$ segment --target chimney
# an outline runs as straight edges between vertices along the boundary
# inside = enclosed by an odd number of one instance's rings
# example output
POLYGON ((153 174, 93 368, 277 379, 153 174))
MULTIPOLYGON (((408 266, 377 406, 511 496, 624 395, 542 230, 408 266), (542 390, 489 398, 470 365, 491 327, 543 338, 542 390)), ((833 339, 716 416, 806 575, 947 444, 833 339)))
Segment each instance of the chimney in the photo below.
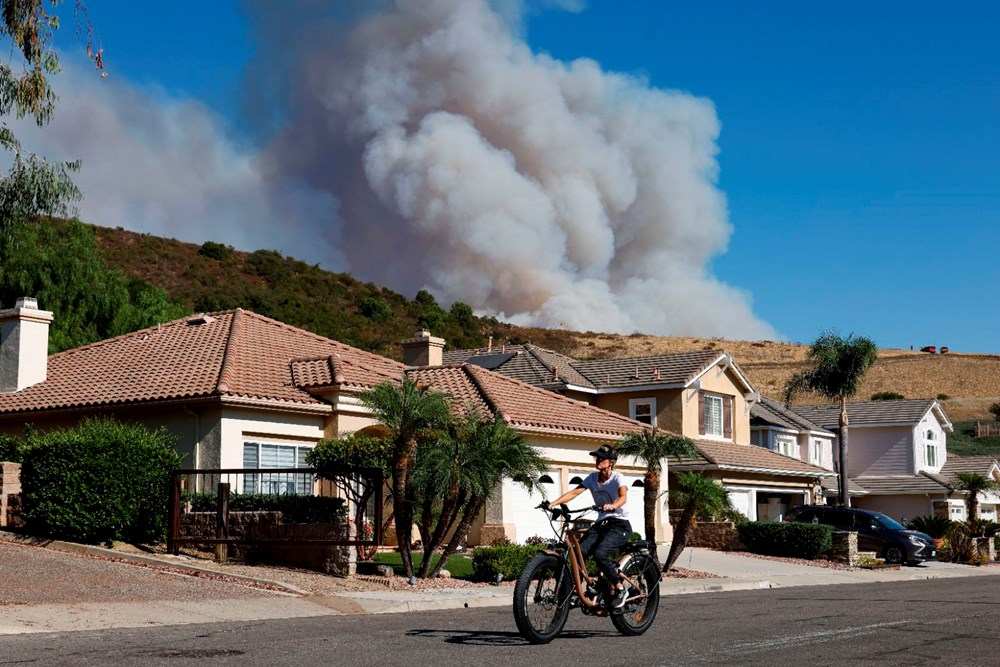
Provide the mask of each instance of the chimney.
POLYGON ((403 352, 403 363, 409 366, 441 366, 443 359, 443 349, 445 342, 443 338, 432 336, 429 331, 418 331, 414 338, 401 341, 403 352))
POLYGON ((47 375, 48 340, 49 326, 53 319, 53 312, 38 310, 36 298, 22 297, 17 299, 15 308, 0 310, 0 392, 8 393, 15 392, 44 381, 47 375))

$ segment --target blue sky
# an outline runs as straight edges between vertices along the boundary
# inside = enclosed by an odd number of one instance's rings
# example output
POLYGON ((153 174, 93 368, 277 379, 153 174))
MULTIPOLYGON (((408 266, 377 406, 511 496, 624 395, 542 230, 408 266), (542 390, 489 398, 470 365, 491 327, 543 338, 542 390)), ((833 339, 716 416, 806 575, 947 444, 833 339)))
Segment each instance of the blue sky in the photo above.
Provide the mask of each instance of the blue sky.
MULTIPOLYGON (((779 2, 675 3, 590 0, 577 11, 550 9, 527 12, 522 34, 531 50, 567 63, 583 57, 595 61, 603 72, 622 72, 644 79, 649 88, 681 91, 712 102, 721 130, 717 137, 718 189, 725 198, 731 233, 704 264, 706 273, 744 295, 755 318, 773 327, 774 337, 807 343, 826 327, 871 337, 882 347, 944 345, 961 352, 999 352, 1000 309, 996 304, 1000 209, 1000 47, 995 37, 1000 11, 995 3, 973 2, 947 6, 940 2, 824 3, 779 2)), ((285 55, 255 41, 253 26, 261 26, 261 4, 228 1, 134 4, 93 0, 88 7, 103 46, 109 77, 169 106, 197 100, 236 152, 261 145, 261 129, 247 116, 247 96, 262 62, 280 62, 285 55)), ((67 29, 60 39, 69 61, 76 43, 67 29)), ((261 236, 261 247, 280 245, 280 236, 261 236)), ((174 235, 197 243, 197 233, 195 228, 174 235)), ((300 257, 294 244, 276 249, 300 257)), ((132 227, 163 233, 153 224, 132 227)), ((685 309, 684 298, 669 307, 685 309)), ((717 335, 710 326, 700 336, 717 335)), ((386 283, 402 290, 387 274, 386 283)))

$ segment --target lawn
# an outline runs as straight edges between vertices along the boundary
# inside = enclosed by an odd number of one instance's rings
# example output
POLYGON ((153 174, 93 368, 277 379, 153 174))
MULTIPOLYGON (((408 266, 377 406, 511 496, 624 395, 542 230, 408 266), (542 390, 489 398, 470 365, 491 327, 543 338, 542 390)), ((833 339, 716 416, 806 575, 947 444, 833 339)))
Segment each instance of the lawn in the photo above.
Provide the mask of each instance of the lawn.
MULTIPOLYGON (((456 554, 450 557, 444 568, 448 570, 454 578, 465 579, 472 579, 473 571, 471 554, 456 554)), ((404 575, 401 557, 398 552, 385 552, 376 554, 373 560, 379 564, 391 565, 397 575, 404 575)), ((423 553, 412 553, 414 570, 418 570, 422 562, 423 553)), ((436 564, 440 556, 436 554, 432 563, 436 564)))
POLYGON ((949 453, 959 456, 1000 456, 1000 436, 986 436, 978 438, 974 437, 974 421, 955 421, 954 426, 954 432, 947 435, 947 449, 949 453))

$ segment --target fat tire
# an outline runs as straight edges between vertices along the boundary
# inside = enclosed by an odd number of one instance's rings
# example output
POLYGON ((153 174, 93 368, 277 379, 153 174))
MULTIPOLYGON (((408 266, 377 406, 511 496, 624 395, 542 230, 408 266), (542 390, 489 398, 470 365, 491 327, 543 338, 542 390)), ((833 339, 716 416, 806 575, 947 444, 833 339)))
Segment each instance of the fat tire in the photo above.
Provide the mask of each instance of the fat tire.
POLYGON ((620 613, 612 613, 611 620, 615 627, 622 635, 631 636, 643 635, 654 622, 658 610, 660 599, 660 567, 654 559, 647 555, 642 554, 633 556, 624 561, 620 569, 631 578, 639 581, 644 590, 645 597, 637 601, 627 603, 620 613))
POLYGON ((518 578, 515 586, 513 598, 513 609, 515 621, 521 636, 533 644, 543 644, 551 642, 562 630, 565 625, 570 608, 569 601, 572 586, 569 582, 569 573, 564 561, 553 555, 541 554, 530 561, 518 578))

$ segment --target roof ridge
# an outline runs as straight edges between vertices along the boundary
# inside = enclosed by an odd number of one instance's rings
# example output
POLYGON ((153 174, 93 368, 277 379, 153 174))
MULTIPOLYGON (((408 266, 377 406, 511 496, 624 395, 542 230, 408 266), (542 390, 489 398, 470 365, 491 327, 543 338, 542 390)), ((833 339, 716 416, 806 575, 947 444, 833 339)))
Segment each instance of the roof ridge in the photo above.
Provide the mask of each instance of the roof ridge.
POLYGON ((242 328, 241 323, 243 313, 242 309, 238 308, 234 310, 230 323, 229 332, 227 340, 216 388, 217 393, 224 394, 229 392, 229 385, 232 381, 232 368, 236 352, 235 349, 238 343, 238 334, 242 328))
POLYGON ((694 351, 668 352, 657 354, 613 358, 574 360, 580 363, 603 363, 620 361, 624 362, 636 360, 648 360, 666 357, 692 356, 695 355, 706 355, 717 356, 725 354, 731 354, 725 350, 696 350, 694 351))
MULTIPOLYGON (((511 418, 502 411, 495 398, 491 396, 482 383, 481 378, 477 377, 476 372, 473 368, 483 371, 492 372, 473 364, 462 363, 460 368, 470 379, 490 411, 501 418, 506 423, 511 423, 511 418)), ((497 375, 503 375, 499 373, 494 373, 497 375)))

